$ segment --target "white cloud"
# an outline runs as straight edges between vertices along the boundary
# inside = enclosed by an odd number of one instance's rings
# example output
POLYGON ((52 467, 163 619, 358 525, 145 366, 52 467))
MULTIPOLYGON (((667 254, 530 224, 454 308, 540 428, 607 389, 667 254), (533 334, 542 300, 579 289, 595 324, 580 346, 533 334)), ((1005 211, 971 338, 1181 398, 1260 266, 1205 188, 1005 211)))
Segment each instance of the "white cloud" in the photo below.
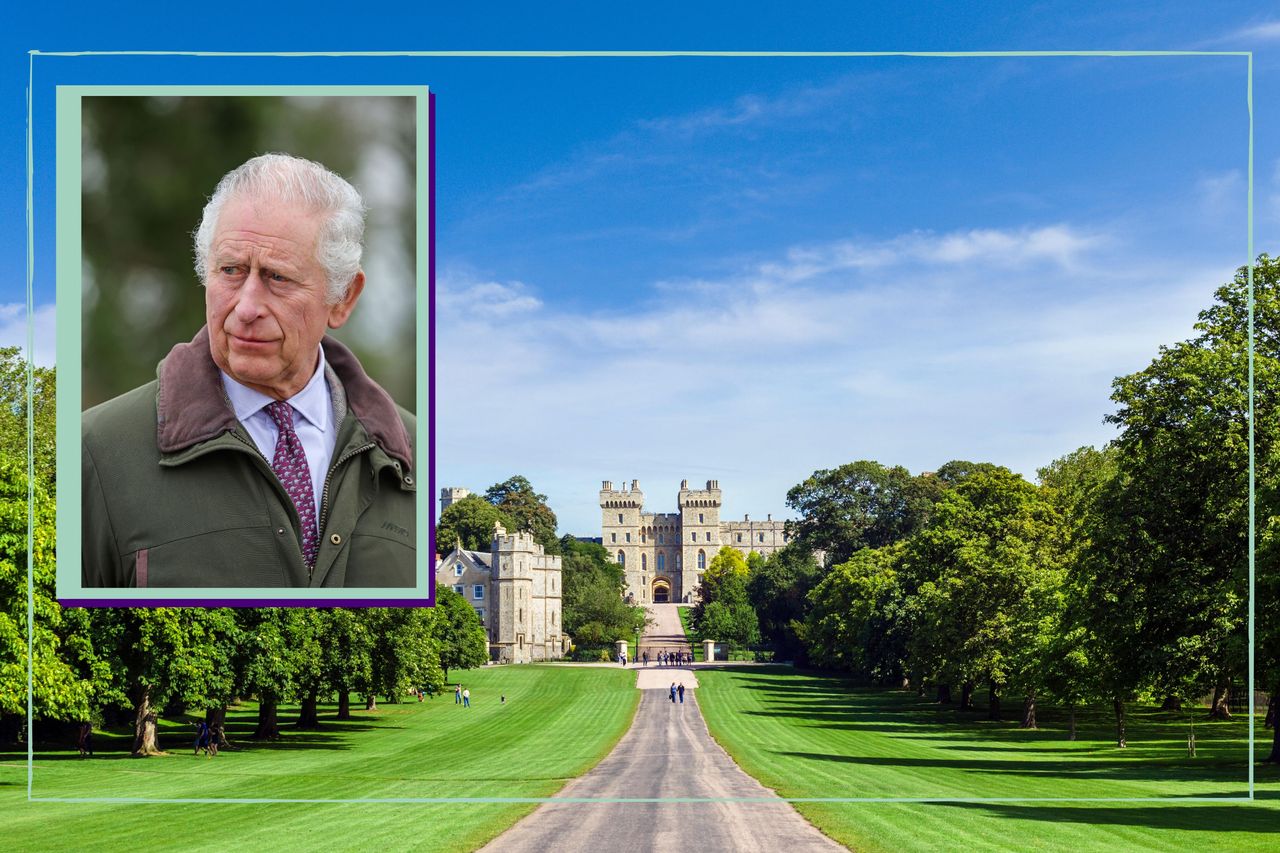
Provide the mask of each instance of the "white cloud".
POLYGON ((1234 32, 1230 38, 1235 39, 1241 39, 1251 41, 1259 41, 1280 40, 1280 21, 1268 21, 1240 29, 1234 32))
POLYGON ((794 247, 716 280, 666 281, 646 306, 619 312, 577 312, 542 301, 530 284, 443 277, 440 284, 438 445, 441 481, 479 489, 519 471, 550 496, 566 530, 586 535, 598 526, 594 481, 646 478, 663 494, 682 478, 714 477, 738 490, 726 512, 783 515, 785 491, 814 469, 868 457, 927 471, 952 458, 991 459, 1033 477, 1035 468, 1085 443, 1102 443, 1112 434, 1100 420, 1109 410, 1110 379, 1145 366, 1159 345, 1188 337, 1196 314, 1234 267, 1163 256, 1135 257, 1117 237, 1067 224, 1053 226, 906 234, 880 241, 845 240, 794 247))
MULTIPOLYGON (((53 303, 35 307, 32 319, 34 330, 34 363, 43 366, 53 366, 55 358, 55 311, 53 303)), ((5 347, 15 346, 26 350, 28 327, 26 305, 21 303, 0 304, 0 346, 5 347)))

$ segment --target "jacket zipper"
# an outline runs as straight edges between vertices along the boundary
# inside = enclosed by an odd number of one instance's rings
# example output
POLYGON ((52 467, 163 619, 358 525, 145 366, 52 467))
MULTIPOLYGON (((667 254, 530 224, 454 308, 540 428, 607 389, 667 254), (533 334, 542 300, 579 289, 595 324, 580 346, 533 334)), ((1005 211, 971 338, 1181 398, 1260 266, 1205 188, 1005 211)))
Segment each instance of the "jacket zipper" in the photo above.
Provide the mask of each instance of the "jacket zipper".
POLYGON ((331 480, 334 472, 342 465, 354 456, 372 449, 377 445, 371 442, 348 451, 341 456, 331 465, 324 482, 321 504, 321 513, 318 521, 317 536, 319 536, 325 528, 329 507, 328 499, 331 480))

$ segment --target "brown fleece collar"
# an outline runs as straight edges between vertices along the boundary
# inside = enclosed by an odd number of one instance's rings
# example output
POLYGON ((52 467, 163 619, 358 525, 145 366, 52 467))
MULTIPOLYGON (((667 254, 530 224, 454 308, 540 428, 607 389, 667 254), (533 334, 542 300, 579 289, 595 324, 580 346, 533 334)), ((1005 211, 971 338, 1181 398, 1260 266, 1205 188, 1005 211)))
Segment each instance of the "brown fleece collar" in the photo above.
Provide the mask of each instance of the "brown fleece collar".
MULTIPOLYGON (((224 394, 218 369, 211 357, 207 326, 202 328, 190 342, 175 345, 157 369, 157 443, 161 453, 175 453, 237 427, 238 421, 224 394)), ((411 444, 396 406, 386 391, 367 376, 355 355, 341 343, 325 335, 322 342, 326 361, 342 383, 349 408, 375 442, 404 465, 406 470, 412 469, 411 444)))

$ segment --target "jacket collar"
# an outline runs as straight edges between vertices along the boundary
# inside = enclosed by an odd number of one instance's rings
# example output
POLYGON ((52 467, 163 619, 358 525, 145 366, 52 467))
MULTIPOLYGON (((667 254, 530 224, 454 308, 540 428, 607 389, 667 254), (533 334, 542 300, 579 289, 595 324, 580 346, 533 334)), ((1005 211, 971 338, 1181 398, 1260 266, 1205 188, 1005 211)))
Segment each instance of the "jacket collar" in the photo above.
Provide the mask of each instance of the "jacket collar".
MULTIPOLYGON (((175 345, 157 369, 157 446, 162 453, 174 453, 238 428, 239 423, 222 387, 218 369, 211 356, 207 326, 202 328, 190 342, 175 345)), ((341 383, 349 409, 365 428, 371 439, 410 470, 413 458, 410 441, 397 408, 387 392, 366 375, 356 356, 341 343, 325 335, 322 342, 325 360, 341 383)))

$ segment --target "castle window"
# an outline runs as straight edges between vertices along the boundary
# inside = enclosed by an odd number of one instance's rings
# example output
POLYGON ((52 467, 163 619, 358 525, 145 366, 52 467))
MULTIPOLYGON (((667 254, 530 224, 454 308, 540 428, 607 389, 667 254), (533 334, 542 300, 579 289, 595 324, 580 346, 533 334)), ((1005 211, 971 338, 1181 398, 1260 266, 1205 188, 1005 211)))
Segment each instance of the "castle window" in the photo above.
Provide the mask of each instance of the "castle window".
POLYGON ((454 592, 460 595, 464 594, 463 593, 463 585, 459 584, 453 586, 454 592))
POLYGON ((454 566, 455 576, 460 576, 464 573, 464 568, 463 564, 459 563, 454 566))
POLYGON ((623 514, 618 514, 617 519, 618 517, 618 523, 621 524, 623 523, 623 514))
POLYGON ((623 551, 619 550, 617 553, 617 563, 621 566, 625 566, 625 555, 623 551))
POLYGON ((740 543, 742 542, 742 538, 743 538, 741 533, 737 534, 737 542, 740 543))
POLYGON ((631 540, 631 535, 629 532, 625 534, 625 539, 628 544, 631 540))
POLYGON ((647 555, 642 553, 641 560, 641 565, 642 571, 647 571, 647 555))
POLYGON ((704 514, 700 513, 699 514, 699 524, 704 523, 704 514))
POLYGON ((705 551, 700 549, 697 556, 697 569, 702 570, 706 568, 706 558, 705 551))
POLYGON ((664 544, 664 534, 659 532, 658 537, 658 544, 664 544))
POLYGON ((691 541, 697 541, 697 535, 696 531, 691 533, 691 541))
POLYGON ((759 542, 763 543, 765 541, 765 537, 764 533, 760 533, 758 536, 759 540, 759 542))
POLYGON ((611 542, 612 542, 616 543, 617 539, 616 537, 616 533, 611 533, 611 542))
POLYGON ((483 623, 485 612, 483 608, 477 608, 476 612, 483 623))
POLYGON ((657 556, 657 571, 660 573, 665 570, 665 554, 659 553, 657 556))
POLYGON ((473 600, 484 600, 484 586, 481 584, 473 585, 473 600))

